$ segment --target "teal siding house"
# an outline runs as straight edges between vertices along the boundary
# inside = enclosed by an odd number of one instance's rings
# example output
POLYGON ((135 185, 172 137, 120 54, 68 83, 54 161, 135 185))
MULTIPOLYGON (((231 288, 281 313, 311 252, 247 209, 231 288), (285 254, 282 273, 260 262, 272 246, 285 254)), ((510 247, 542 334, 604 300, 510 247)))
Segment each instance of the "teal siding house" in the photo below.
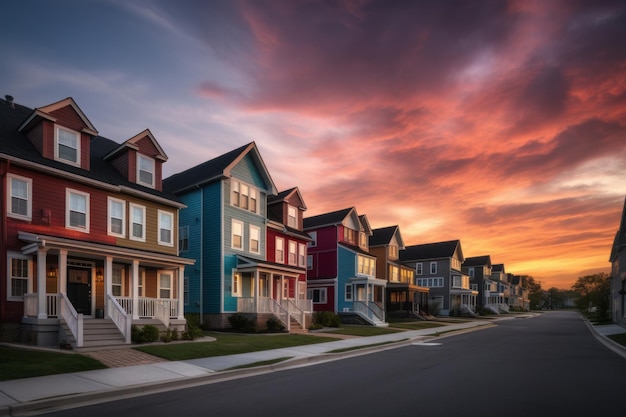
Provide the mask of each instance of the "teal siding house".
POLYGON ((199 314, 203 324, 213 328, 229 327, 228 317, 236 312, 257 313, 259 321, 265 315, 273 314, 288 323, 288 313, 264 298, 271 284, 266 275, 273 273, 271 264, 266 263, 267 205, 267 195, 277 195, 277 190, 255 143, 251 142, 246 145, 163 180, 164 189, 178 197, 188 207, 181 210, 179 225, 180 255, 196 260, 195 265, 185 268, 185 312, 199 314))

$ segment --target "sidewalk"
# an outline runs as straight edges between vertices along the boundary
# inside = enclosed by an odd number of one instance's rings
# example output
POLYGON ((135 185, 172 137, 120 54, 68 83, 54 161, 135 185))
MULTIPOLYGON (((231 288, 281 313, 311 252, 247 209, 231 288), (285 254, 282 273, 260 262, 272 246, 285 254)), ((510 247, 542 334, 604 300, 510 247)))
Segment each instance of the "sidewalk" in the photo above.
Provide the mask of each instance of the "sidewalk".
POLYGON ((385 349, 422 342, 436 333, 461 331, 489 327, 494 322, 488 319, 450 324, 444 327, 401 332, 378 336, 349 338, 331 342, 226 356, 210 357, 183 361, 161 362, 139 365, 21 379, 0 382, 0 416, 55 409, 81 404, 98 402, 122 396, 129 396, 210 383, 299 366, 364 354, 385 349), (225 371, 231 368, 279 358, 290 358, 274 365, 225 371), (334 350, 374 345, 386 342, 388 344, 357 349, 342 353, 329 353, 334 350))

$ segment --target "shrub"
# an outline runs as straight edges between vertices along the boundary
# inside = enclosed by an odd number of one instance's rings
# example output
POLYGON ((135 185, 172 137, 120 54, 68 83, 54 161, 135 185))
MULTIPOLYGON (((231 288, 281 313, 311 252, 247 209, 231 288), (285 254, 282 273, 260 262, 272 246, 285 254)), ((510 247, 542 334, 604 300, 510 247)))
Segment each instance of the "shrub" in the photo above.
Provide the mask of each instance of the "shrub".
POLYGON ((283 332, 285 329, 285 327, 279 319, 273 315, 268 318, 266 324, 268 332, 283 332))
POLYGON ((339 316, 333 312, 329 311, 319 311, 315 313, 313 319, 314 325, 318 325, 322 327, 340 327, 341 323, 339 316))
POLYGON ((249 317, 242 313, 236 313, 230 316, 229 316, 228 320, 232 327, 234 331, 249 332, 257 332, 257 323, 253 318, 249 317))
POLYGON ((135 343, 145 343, 154 342, 159 340, 160 334, 158 328, 152 325, 146 325, 141 328, 134 325, 131 328, 131 340, 135 343))

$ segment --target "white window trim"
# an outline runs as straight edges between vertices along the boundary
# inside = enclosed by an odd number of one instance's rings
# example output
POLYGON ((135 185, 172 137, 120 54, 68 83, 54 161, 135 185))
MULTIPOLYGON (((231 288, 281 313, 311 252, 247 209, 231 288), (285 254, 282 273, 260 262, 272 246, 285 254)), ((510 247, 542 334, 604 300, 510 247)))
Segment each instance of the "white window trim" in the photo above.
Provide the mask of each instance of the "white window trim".
POLYGON ((297 228, 298 224, 298 211, 296 207, 289 205, 288 204, 287 226, 294 228, 297 228), (293 225, 291 221, 289 220, 293 219, 293 225), (293 212, 293 216, 291 216, 291 212, 293 212))
POLYGON ((68 128, 57 125, 55 125, 54 130, 55 134, 54 139, 54 160, 70 165, 80 167, 81 165, 81 134, 78 132, 68 128), (70 133, 75 135, 76 139, 76 147, 77 161, 72 161, 64 159, 59 156, 59 130, 63 130, 70 133))
POLYGON ((163 270, 158 270, 157 274, 158 294, 157 292, 158 298, 164 299, 161 296, 161 290, 169 290, 170 294, 168 298, 165 299, 172 299, 173 297, 173 274, 171 271, 163 270), (169 287, 163 287, 161 284, 161 275, 165 275, 169 277, 169 287))
POLYGON ((287 256, 287 260, 289 265, 296 266, 298 261, 297 244, 296 242, 289 240, 288 243, 287 256), (292 253, 294 255, 292 261, 291 257, 292 253), (293 246, 293 253, 291 250, 293 246))
POLYGON ((146 207, 144 206, 132 203, 129 203, 129 222, 130 226, 129 235, 129 239, 135 241, 146 242, 146 207), (142 236, 138 237, 134 235, 133 225, 134 221, 133 214, 133 209, 138 207, 142 212, 142 216, 143 220, 142 227, 142 236))
MULTIPOLYGON (((155 159, 142 154, 137 153, 136 164, 136 183, 142 185, 152 188, 155 188, 156 168, 156 164, 155 159), (141 181, 141 175, 140 177, 141 167, 141 160, 143 159, 152 163, 152 182, 150 183, 145 182, 141 181)), ((149 171, 144 171, 147 172, 149 171)))
POLYGON ((230 202, 231 206, 238 208, 245 211, 257 214, 260 212, 259 203, 260 192, 257 188, 247 183, 231 178, 231 183, 230 202), (243 208, 242 201, 246 201, 246 207, 243 208), (235 190, 237 194, 237 198, 234 198, 235 190))
POLYGON ((108 215, 107 218, 107 231, 108 235, 121 237, 124 238, 126 237, 126 201, 112 197, 108 197, 107 202, 108 215), (122 233, 116 233, 112 231, 111 226, 112 213, 111 206, 112 203, 120 203, 122 206, 122 233))
POLYGON ((345 287, 344 293, 345 295, 344 300, 347 301, 353 301, 354 294, 353 293, 353 288, 352 284, 346 284, 345 287))
POLYGON ((258 226, 250 225, 249 228, 249 250, 251 253, 260 254, 261 250, 261 230, 258 226), (257 246, 258 250, 256 251, 252 250, 253 246, 252 244, 254 232, 252 231, 257 231, 257 246))
POLYGON ((158 244, 163 246, 174 247, 174 213, 162 210, 158 210, 158 231, 157 236, 158 244), (170 217, 170 240, 169 242, 161 240, 161 236, 162 222, 162 216, 166 216, 170 217))
POLYGON ((12 174, 7 174, 7 216, 13 218, 24 220, 32 221, 32 179, 12 174), (21 181, 26 182, 27 186, 27 214, 23 215, 18 213, 12 213, 12 196, 13 192, 12 181, 13 179, 21 181))
POLYGON ((437 274, 437 262, 430 262, 430 274, 437 274), (433 269, 434 266, 434 271, 433 269))
POLYGON ((138 290, 138 296, 140 297, 144 297, 144 290, 145 276, 146 272, 144 268, 140 268, 139 270, 138 285, 137 284, 138 290))
POLYGON ((421 262, 417 262, 416 265, 415 269, 416 275, 423 275, 423 263, 421 262))
MULTIPOLYGON (((121 274, 119 288, 120 286, 120 294, 119 296, 123 297, 127 294, 125 286, 125 268, 121 265, 113 265, 113 270, 120 270, 121 274)), ((119 285, 113 282, 113 276, 112 274, 111 284, 112 288, 119 285)), ((113 295, 113 290, 112 293, 113 295)))
POLYGON ((89 233, 90 225, 90 194, 80 191, 74 189, 66 188, 66 220, 65 226, 67 229, 76 230, 85 233, 89 233), (70 226, 70 195, 72 194, 81 195, 85 197, 85 227, 80 227, 70 226))
POLYGON ((307 294, 309 299, 312 300, 313 305, 314 304, 326 304, 327 302, 327 288, 312 288, 307 290, 307 294), (321 301, 314 301, 313 294, 314 291, 319 291, 319 300, 321 301))
POLYGON ((244 250, 244 223, 241 221, 236 219, 232 219, 231 226, 231 248, 237 250, 244 250), (235 228, 235 224, 237 224, 241 226, 241 247, 238 247, 234 245, 235 228))
POLYGON ((309 236, 312 240, 308 242, 308 246, 311 247, 316 247, 317 245, 317 231, 313 231, 308 233, 309 236))
POLYGON ((235 272, 233 272, 232 276, 231 289, 231 293, 233 297, 241 297, 242 295, 242 277, 241 273, 235 272))
POLYGON ((284 239, 280 237, 276 237, 275 240, 276 241, 275 248, 275 262, 280 263, 284 263, 285 261, 285 248, 284 239), (280 241, 282 245, 282 255, 281 253, 279 258, 279 247, 278 242, 280 241))
POLYGON ((301 267, 306 267, 307 251, 306 245, 302 243, 298 243, 298 266, 301 267))
POLYGON ((31 257, 22 254, 17 252, 7 252, 7 301, 22 301, 24 297, 16 296, 12 296, 12 281, 13 277, 11 273, 11 267, 12 269, 11 260, 14 259, 27 260, 28 266, 28 273, 26 278, 20 277, 19 278, 27 281, 27 292, 31 291, 30 289, 32 284, 33 276, 33 263, 31 257))

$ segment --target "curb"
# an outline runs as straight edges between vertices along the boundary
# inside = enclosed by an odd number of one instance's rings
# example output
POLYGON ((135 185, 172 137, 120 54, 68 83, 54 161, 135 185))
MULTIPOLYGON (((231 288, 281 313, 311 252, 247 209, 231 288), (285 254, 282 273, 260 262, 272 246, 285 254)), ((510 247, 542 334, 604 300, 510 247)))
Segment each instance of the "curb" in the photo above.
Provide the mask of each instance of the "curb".
POLYGON ((357 347, 348 351, 336 353, 324 353, 305 357, 288 359, 274 364, 247 368, 219 371, 196 377, 182 377, 178 379, 149 383, 85 393, 70 394, 0 407, 0 416, 14 416, 56 411, 95 404, 110 401, 125 399, 140 395, 148 395, 166 391, 177 390, 252 376, 261 375, 293 368, 344 359, 412 345, 417 340, 436 340, 451 336, 496 326, 496 324, 486 324, 465 329, 454 330, 439 336, 418 336, 384 344, 361 348, 357 347))
POLYGON ((599 333, 591 323, 586 319, 584 319, 585 324, 596 339, 608 348, 626 360, 626 347, 614 341, 608 337, 599 333))

